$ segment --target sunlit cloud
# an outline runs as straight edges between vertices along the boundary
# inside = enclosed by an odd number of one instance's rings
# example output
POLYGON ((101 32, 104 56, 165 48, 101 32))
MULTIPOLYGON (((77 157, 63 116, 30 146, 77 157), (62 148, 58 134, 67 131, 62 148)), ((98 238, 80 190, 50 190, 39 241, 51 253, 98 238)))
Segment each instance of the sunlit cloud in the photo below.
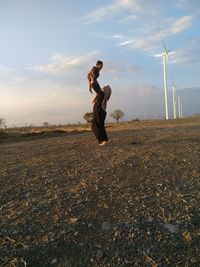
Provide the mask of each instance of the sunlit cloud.
POLYGON ((92 62, 96 62, 97 59, 99 55, 98 51, 93 51, 89 53, 88 53, 78 56, 68 56, 61 54, 54 54, 50 60, 50 63, 46 64, 47 65, 33 67, 31 68, 32 70, 44 73, 51 74, 64 74, 68 71, 80 70, 84 68, 88 68, 88 65, 92 64, 90 63, 92 62))

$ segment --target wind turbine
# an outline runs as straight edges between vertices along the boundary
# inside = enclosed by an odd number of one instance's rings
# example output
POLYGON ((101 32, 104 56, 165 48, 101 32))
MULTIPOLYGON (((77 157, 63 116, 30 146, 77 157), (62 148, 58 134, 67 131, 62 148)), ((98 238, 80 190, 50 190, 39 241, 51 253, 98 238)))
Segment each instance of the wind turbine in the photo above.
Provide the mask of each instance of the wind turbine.
POLYGON ((160 33, 159 32, 160 36, 164 49, 163 53, 156 55, 153 56, 157 57, 161 57, 162 55, 163 63, 163 70, 164 86, 164 91, 165 107, 165 117, 168 121, 169 116, 168 113, 168 95, 167 78, 166 67, 167 61, 169 64, 169 54, 171 54, 175 52, 170 52, 170 50, 167 50, 167 49, 165 45, 164 41, 160 33))
POLYGON ((164 52, 161 54, 163 61, 163 72, 164 84, 164 88, 165 104, 165 113, 166 119, 167 121, 169 117, 168 114, 168 93, 167 82, 166 67, 167 60, 168 62, 169 60, 168 54, 169 52, 166 47, 163 39, 160 33, 160 37, 164 48, 164 52))

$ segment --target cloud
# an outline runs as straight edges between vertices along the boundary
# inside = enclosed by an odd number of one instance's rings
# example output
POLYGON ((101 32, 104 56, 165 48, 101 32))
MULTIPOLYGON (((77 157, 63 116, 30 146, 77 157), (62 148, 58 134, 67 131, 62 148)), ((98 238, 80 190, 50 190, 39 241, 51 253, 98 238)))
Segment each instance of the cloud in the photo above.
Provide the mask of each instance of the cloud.
MULTIPOLYGON (((140 84, 141 85, 129 86, 122 86, 119 88, 115 88, 111 99, 108 108, 109 112, 115 109, 121 109, 125 114, 125 119, 130 120, 138 117, 141 118, 164 118, 165 111, 164 102, 164 91, 154 86, 150 85, 140 84)), ((200 87, 194 88, 188 88, 177 90, 176 95, 180 95, 182 97, 183 105, 183 116, 190 116, 194 114, 200 113, 200 108, 199 104, 200 100, 200 87)), ((172 93, 173 92, 169 91, 168 96, 168 103, 169 117, 172 118, 173 116, 172 101, 172 93)))
POLYGON ((200 41, 200 37, 195 37, 192 39, 187 41, 184 46, 180 49, 176 50, 176 54, 175 52, 171 57, 171 59, 172 63, 179 64, 189 64, 200 63, 200 47, 199 45, 200 41))
MULTIPOLYGON (((130 33, 125 36, 119 32, 118 34, 110 35, 115 43, 117 39, 117 46, 126 47, 132 49, 136 49, 145 51, 149 51, 151 54, 158 52, 156 49, 161 46, 161 41, 158 33, 162 31, 162 36, 166 39, 173 35, 179 34, 191 28, 196 17, 195 13, 177 17, 172 17, 166 10, 173 6, 179 11, 184 6, 188 6, 189 1, 184 1, 179 0, 176 4, 172 1, 166 4, 166 1, 162 0, 160 1, 150 0, 146 1, 138 0, 113 0, 111 3, 104 6, 93 11, 86 15, 83 19, 88 23, 95 23, 103 20, 115 18, 115 21, 119 24, 129 23, 131 27, 130 33), (117 35, 120 38, 116 38, 117 35)), ((191 0, 194 2, 196 0, 191 0)))
POLYGON ((112 97, 109 104, 108 111, 111 111, 115 109, 121 109, 125 114, 125 119, 130 120, 136 118, 145 118, 143 117, 152 118, 159 117, 159 118, 163 117, 164 112, 163 108, 164 104, 163 92, 155 87, 150 85, 140 84, 141 85, 130 86, 122 85, 114 89, 112 97))
POLYGON ((4 68, 1 68, 0 73, 1 82, 0 87, 0 98, 1 116, 5 117, 8 125, 16 124, 14 125, 35 124, 42 124, 43 121, 48 121, 52 123, 60 123, 75 122, 82 119, 82 114, 87 111, 90 110, 91 102, 93 95, 89 95, 88 89, 80 84, 78 79, 76 85, 70 85, 67 80, 55 80, 38 77, 28 76, 27 75, 23 76, 15 71, 4 68))
MULTIPOLYGON (((58 124, 72 122, 83 121, 82 117, 85 112, 92 110, 92 99, 95 95, 90 95, 87 88, 81 85, 79 79, 73 86, 68 84, 67 80, 50 80, 43 78, 36 78, 25 76, 24 80, 22 75, 15 72, 13 81, 11 73, 9 78, 1 76, 0 95, 1 116, 4 117, 9 125, 41 124, 45 121, 58 124), (15 78, 19 75, 19 79, 15 78)), ((137 66, 129 64, 116 64, 112 62, 106 62, 107 69, 104 76, 109 75, 113 77, 118 76, 121 81, 111 85, 113 93, 108 106, 108 120, 112 120, 109 116, 110 112, 117 108, 122 109, 125 113, 125 119, 132 119, 137 117, 144 118, 144 117, 151 118, 159 117, 160 118, 164 116, 164 96, 163 91, 154 86, 141 84, 132 86, 125 81, 127 76, 122 78, 120 76, 123 72, 124 66, 129 77, 133 76, 129 74, 137 74, 137 66)), ((183 95, 184 111, 184 115, 191 115, 192 113, 199 113, 200 89, 194 88, 190 90, 179 90, 179 94, 183 95)), ((169 109, 171 112, 171 97, 169 92, 169 109)))
POLYGON ((71 71, 80 70, 84 68, 88 69, 88 67, 91 63, 91 61, 93 65, 95 63, 99 55, 99 51, 93 51, 89 53, 88 53, 78 56, 68 56, 61 54, 57 54, 53 55, 50 61, 50 63, 42 66, 31 67, 32 70, 48 74, 66 74, 66 72, 71 71))
POLYGON ((190 116, 194 114, 200 114, 200 104, 199 106, 200 100, 200 87, 194 87, 192 88, 186 88, 177 90, 177 95, 180 95, 183 103, 183 115, 186 116, 190 116))
MULTIPOLYGON (((9 125, 16 124, 16 125, 31 124, 42 124, 44 120, 53 123, 63 123, 81 121, 84 113, 92 110, 92 99, 94 95, 89 94, 87 85, 86 74, 87 70, 96 62, 97 57, 97 53, 90 53, 82 55, 78 57, 70 57, 57 53, 51 57, 51 63, 34 69, 36 73, 29 73, 29 75, 23 75, 11 69, 1 66, 0 71, 1 84, 0 87, 0 96, 1 115, 5 117, 9 125), (53 77, 59 75, 64 75, 55 80, 53 77), (40 76, 40 72, 51 75, 40 76), (64 69, 68 74, 67 78, 63 73, 64 69), (65 60, 70 58, 70 62, 65 60), (80 73, 84 71, 84 75, 80 73)), ((133 64, 129 64, 121 62, 109 61, 104 62, 103 76, 104 82, 105 84, 109 80, 115 81, 115 77, 125 77, 135 75, 141 71, 141 67, 133 64)))
MULTIPOLYGON (((121 46, 123 46, 134 49, 139 49, 147 51, 150 50, 154 50, 161 45, 161 42, 159 34, 159 29, 147 27, 145 27, 143 31, 146 34, 139 34, 133 38, 127 38, 127 40, 122 40, 124 41, 116 45, 121 46)), ((165 20, 165 27, 166 29, 161 31, 162 36, 166 38, 170 36, 184 31, 192 26, 193 17, 192 15, 190 16, 184 16, 178 19, 174 20, 165 20)))
POLYGON ((182 9, 186 11, 192 12, 197 15, 199 15, 200 13, 200 1, 196 0, 177 0, 176 3, 177 6, 182 9))
POLYGON ((175 19, 171 21, 171 25, 168 25, 168 28, 165 30, 161 31, 163 35, 167 37, 168 36, 175 34, 180 33, 186 30, 192 26, 192 23, 194 19, 194 15, 187 15, 189 16, 184 16, 177 19, 175 19))
POLYGON ((24 74, 16 73, 14 69, 6 67, 2 65, 0 65, 0 77, 1 81, 8 82, 6 83, 21 82, 26 81, 28 77, 25 75, 24 74))
MULTIPOLYGON (((89 70, 96 62, 98 58, 101 53, 94 51, 93 52, 81 55, 81 56, 70 57, 60 54, 56 54, 52 56, 50 63, 43 66, 35 67, 31 69, 35 71, 53 75, 62 75, 70 77, 70 79, 75 79, 78 83, 86 82, 86 75, 89 70)), ((130 64, 115 60, 103 60, 104 64, 104 68, 103 69, 104 75, 108 76, 109 78, 111 75, 113 80, 114 76, 118 76, 122 73, 125 75, 136 74, 142 72, 142 67, 136 64, 130 64)))
POLYGON ((131 64, 112 60, 114 61, 105 61, 104 66, 104 75, 111 77, 116 76, 121 77, 122 73, 124 75, 122 76, 126 75, 130 76, 131 75, 135 75, 141 72, 142 71, 142 67, 136 64, 131 64))
POLYGON ((113 17, 113 15, 116 15, 120 13, 124 10, 126 11, 139 12, 142 8, 142 7, 139 0, 116 0, 111 2, 111 4, 98 9, 91 12, 82 18, 87 24, 95 23, 99 21, 103 20, 109 17, 113 17))

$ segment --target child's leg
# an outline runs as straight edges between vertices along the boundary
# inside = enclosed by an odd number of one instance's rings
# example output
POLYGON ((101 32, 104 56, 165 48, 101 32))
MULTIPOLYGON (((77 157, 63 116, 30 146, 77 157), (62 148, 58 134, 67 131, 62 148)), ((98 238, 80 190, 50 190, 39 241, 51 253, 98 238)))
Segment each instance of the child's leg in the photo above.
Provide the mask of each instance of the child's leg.
POLYGON ((93 82, 92 85, 93 90, 98 94, 98 93, 102 91, 98 82, 96 81, 97 82, 93 82))

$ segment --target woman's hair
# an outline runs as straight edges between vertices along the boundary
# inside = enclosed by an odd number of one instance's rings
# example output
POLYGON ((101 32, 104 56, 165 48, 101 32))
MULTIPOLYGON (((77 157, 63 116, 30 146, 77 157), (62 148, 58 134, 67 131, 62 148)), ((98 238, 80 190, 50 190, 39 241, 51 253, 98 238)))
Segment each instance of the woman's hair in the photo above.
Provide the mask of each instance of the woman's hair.
POLYGON ((103 62, 99 60, 98 60, 96 64, 96 66, 99 65, 103 65, 103 62))

